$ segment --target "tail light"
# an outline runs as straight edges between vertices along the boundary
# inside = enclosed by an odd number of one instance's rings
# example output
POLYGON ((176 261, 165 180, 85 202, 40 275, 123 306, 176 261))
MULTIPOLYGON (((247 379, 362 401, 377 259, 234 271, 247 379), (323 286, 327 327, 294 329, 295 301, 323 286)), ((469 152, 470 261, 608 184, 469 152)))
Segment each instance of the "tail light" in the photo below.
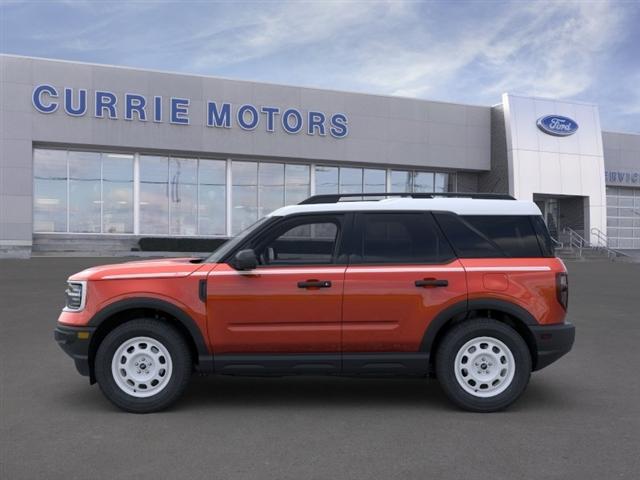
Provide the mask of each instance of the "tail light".
POLYGON ((568 286, 568 275, 566 272, 556 273, 556 292, 558 301, 566 311, 568 306, 568 297, 569 293, 568 286))

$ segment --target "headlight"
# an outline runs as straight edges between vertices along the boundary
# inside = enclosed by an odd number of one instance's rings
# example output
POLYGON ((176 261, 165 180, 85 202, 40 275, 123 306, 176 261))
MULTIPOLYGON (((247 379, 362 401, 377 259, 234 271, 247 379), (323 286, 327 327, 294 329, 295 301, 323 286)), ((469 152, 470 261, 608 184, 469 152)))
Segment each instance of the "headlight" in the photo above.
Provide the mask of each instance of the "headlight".
POLYGON ((66 301, 65 310, 70 311, 79 311, 83 309, 85 305, 86 295, 86 281, 69 281, 67 284, 67 288, 65 291, 66 297, 66 301))

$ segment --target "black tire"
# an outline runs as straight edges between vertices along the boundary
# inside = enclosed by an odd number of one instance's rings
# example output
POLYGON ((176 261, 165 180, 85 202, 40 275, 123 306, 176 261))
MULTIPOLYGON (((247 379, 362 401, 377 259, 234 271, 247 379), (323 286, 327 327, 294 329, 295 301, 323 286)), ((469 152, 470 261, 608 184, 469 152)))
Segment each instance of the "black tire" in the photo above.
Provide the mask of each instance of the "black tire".
POLYGON ((181 333, 173 327, 165 322, 154 319, 142 318, 129 321, 117 327, 106 336, 99 346, 95 359, 95 376, 102 392, 113 404, 126 411, 134 413, 149 413, 163 410, 176 401, 184 391, 189 381, 193 366, 193 362, 187 342, 181 333), (172 367, 170 375, 167 380, 162 380, 164 386, 161 390, 149 397, 140 398, 128 393, 118 385, 112 372, 112 360, 119 347, 125 342, 136 337, 149 337, 161 343, 164 348, 168 351, 172 367))
MULTIPOLYGON (((462 322, 451 329, 445 336, 436 353, 436 374, 440 384, 448 397, 458 406, 466 410, 476 412, 492 412, 504 409, 517 400, 527 387, 531 372, 531 355, 526 343, 516 330, 505 324, 492 319, 479 318, 462 322), (463 346, 476 337, 489 337, 499 340, 510 350, 515 362, 515 370, 513 377, 507 388, 491 397, 478 397, 464 389, 456 377, 456 357, 463 346)), ((460 369, 461 382, 465 380, 461 364, 460 369)), ((473 389, 472 381, 467 380, 468 388, 473 389)), ((502 361, 502 352, 495 357, 502 361)), ((461 360, 466 361, 463 354, 461 360)), ((482 346, 478 348, 487 348, 482 346)))

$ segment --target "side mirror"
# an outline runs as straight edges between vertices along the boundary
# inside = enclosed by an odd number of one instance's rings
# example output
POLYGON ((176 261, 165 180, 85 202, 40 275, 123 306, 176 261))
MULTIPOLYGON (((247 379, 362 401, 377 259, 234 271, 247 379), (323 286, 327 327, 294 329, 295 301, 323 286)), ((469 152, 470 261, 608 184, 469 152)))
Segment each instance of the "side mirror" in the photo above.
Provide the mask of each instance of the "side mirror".
POLYGON ((257 257, 253 249, 245 249, 237 252, 232 263, 233 267, 238 270, 250 270, 255 269, 258 265, 257 257))

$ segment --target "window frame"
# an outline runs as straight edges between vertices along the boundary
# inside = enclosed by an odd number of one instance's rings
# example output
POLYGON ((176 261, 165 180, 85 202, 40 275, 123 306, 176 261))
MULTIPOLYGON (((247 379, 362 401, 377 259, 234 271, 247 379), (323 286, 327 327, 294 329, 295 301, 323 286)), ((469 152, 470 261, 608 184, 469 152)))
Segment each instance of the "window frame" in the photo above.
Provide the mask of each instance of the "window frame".
POLYGON ((457 254, 451 243, 442 230, 431 211, 423 210, 373 210, 354 212, 354 223, 349 250, 349 265, 370 266, 416 265, 445 265, 450 263, 458 258, 457 254), (406 214, 423 215, 427 224, 430 224, 440 238, 441 241, 449 247, 450 256, 443 256, 439 259, 431 262, 419 261, 400 261, 378 262, 365 262, 362 256, 362 251, 361 247, 364 234, 364 217, 367 215, 378 215, 380 214, 401 215, 406 214))

